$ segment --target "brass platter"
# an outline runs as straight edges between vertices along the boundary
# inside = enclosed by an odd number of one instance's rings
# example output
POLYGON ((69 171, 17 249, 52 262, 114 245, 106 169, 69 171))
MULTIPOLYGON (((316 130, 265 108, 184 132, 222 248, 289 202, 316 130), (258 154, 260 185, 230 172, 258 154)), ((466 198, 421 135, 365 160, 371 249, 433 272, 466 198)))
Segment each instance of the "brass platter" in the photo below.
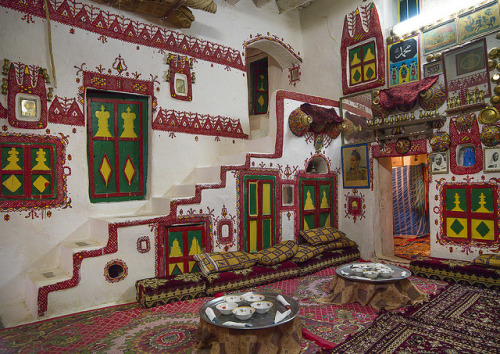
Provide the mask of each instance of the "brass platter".
POLYGON ((495 107, 489 106, 483 109, 482 109, 480 113, 479 114, 478 121, 482 124, 495 124, 500 118, 500 113, 495 107))

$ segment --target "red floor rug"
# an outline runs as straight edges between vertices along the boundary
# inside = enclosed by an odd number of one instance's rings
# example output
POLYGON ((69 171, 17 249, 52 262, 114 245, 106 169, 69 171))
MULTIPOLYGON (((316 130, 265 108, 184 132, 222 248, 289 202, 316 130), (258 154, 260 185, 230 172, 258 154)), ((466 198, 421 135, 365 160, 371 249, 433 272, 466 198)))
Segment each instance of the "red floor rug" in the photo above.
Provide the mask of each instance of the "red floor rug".
POLYGON ((412 260, 419 256, 430 256, 430 236, 425 236, 427 237, 412 238, 394 237, 394 254, 399 257, 412 260))
POLYGON ((444 291, 422 306, 408 311, 404 314, 400 313, 385 313, 378 317, 370 327, 351 336, 348 340, 334 348, 330 353, 476 353, 500 353, 500 291, 454 285, 444 291))
MULTIPOLYGON (((85 312, 26 325, 0 330, 0 353, 80 353, 84 352, 113 353, 155 353, 159 352, 176 353, 206 353, 197 349, 198 341, 199 310, 204 303, 213 298, 201 298, 161 306, 150 309, 145 309, 136 304, 123 305, 85 312)), ((369 327, 378 315, 374 309, 356 304, 339 306, 315 303, 314 298, 325 296, 336 268, 330 268, 309 276, 277 282, 269 285, 253 288, 251 290, 271 291, 289 295, 299 301, 301 308, 299 315, 304 326, 303 353, 317 353, 343 342, 347 336, 369 327)), ((445 288, 446 283, 434 280, 412 277, 412 280, 420 290, 433 295, 445 288)))

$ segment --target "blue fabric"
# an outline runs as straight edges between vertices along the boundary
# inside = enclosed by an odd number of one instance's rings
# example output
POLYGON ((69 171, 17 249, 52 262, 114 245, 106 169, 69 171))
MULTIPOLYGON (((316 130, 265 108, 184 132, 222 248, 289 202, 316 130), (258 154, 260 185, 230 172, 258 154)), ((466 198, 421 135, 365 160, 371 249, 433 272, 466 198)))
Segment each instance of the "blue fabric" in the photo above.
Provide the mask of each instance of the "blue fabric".
POLYGON ((425 184, 423 172, 423 165, 414 165, 392 168, 393 210, 394 217, 393 220, 393 236, 411 236, 418 237, 429 235, 430 231, 429 218, 426 211, 425 184))

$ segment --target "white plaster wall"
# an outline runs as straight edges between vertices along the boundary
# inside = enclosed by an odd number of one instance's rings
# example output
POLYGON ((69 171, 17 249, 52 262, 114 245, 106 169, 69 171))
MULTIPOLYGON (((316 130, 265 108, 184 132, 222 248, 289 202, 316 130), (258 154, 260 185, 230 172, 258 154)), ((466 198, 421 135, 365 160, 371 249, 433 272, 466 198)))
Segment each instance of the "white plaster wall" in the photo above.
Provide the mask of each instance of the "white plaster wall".
MULTIPOLYGON (((25 278, 28 271, 59 267, 59 246, 62 241, 84 239, 106 240, 107 232, 97 235, 91 233, 92 223, 88 218, 110 216, 131 215, 145 205, 146 201, 121 202, 92 204, 89 200, 88 191, 87 143, 86 128, 49 123, 47 127, 50 133, 43 130, 15 129, 4 120, 0 123, 7 134, 63 135, 68 138, 66 170, 71 172, 67 179, 68 195, 71 199, 71 208, 51 210, 51 216, 29 216, 27 212, 8 211, 9 221, 0 218, 0 264, 2 271, 0 278, 0 309, 25 300, 25 278)), ((77 74, 78 68, 95 72, 102 65, 105 74, 118 75, 111 65, 120 54, 128 68, 122 75, 140 73, 139 79, 148 80, 156 76, 159 83, 155 85, 158 108, 227 117, 240 120, 244 132, 249 134, 247 79, 244 71, 201 60, 195 60, 193 71, 196 75, 191 103, 170 98, 169 84, 165 81, 167 53, 157 49, 109 38, 101 41, 98 34, 52 21, 52 43, 56 72, 57 85, 54 89, 54 96, 77 98, 81 78, 77 74)), ((134 280, 154 275, 154 251, 144 254, 138 254, 135 243, 138 237, 149 234, 154 248, 154 239, 148 226, 119 228, 119 251, 110 255, 86 259, 82 263, 80 284, 74 288, 50 293, 48 314, 66 313, 115 302, 133 301, 135 297, 134 280), (103 274, 105 264, 112 259, 122 259, 129 267, 129 274, 125 280, 112 284, 105 281, 103 274), (96 294, 92 291, 103 288, 96 294)), ((294 11, 280 16, 272 3, 257 9, 252 2, 241 2, 233 6, 222 0, 217 0, 218 10, 216 15, 194 9, 196 19, 190 29, 172 29, 198 39, 208 41, 238 50, 244 63, 244 43, 259 34, 276 35, 300 53, 302 45, 298 12, 294 11)), ((168 132, 150 130, 149 137, 148 197, 165 195, 174 184, 181 183, 195 167, 216 165, 223 155, 237 154, 245 151, 248 142, 240 139, 176 133, 173 139, 168 132)), ((46 21, 37 17, 32 17, 34 24, 22 19, 25 14, 2 7, 0 13, 0 22, 3 28, 0 32, 0 56, 11 61, 50 69, 46 21)), ((82 2, 143 23, 151 23, 169 28, 170 24, 88 1, 82 2)), ((208 192, 206 204, 220 214, 224 204, 231 215, 237 215, 235 197, 229 202, 217 195, 217 190, 212 196, 208 192)), ((285 79, 277 79, 281 71, 272 67, 271 74, 277 88, 288 88, 287 69, 283 70, 285 79)), ((0 103, 7 108, 7 95, 0 95, 0 103)), ((235 184, 228 175, 228 183, 234 194, 235 184)))

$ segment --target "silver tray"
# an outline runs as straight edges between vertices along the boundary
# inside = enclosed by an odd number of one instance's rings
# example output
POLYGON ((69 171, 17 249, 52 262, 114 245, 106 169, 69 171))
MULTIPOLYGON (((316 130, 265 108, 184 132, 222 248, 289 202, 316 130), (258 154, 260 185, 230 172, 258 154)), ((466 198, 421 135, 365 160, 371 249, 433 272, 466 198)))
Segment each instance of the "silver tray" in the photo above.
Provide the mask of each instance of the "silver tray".
POLYGON ((383 264, 395 271, 391 276, 387 278, 383 278, 379 276, 375 278, 368 278, 361 275, 355 275, 351 269, 353 265, 373 265, 378 263, 355 262, 343 265, 336 268, 336 274, 343 278, 350 280, 370 282, 376 282, 374 283, 383 282, 390 282, 402 280, 407 278, 412 275, 411 271, 400 267, 388 264, 383 264))
MULTIPOLYGON (((276 311, 284 312, 287 310, 277 299, 278 294, 271 292, 251 292, 254 294, 258 294, 266 296, 264 300, 272 302, 274 306, 265 314, 258 314, 256 311, 249 320, 241 321, 234 314, 227 315, 223 315, 216 309, 216 305, 225 301, 223 297, 216 298, 204 304, 199 310, 200 318, 213 325, 225 328, 250 330, 253 329, 261 329, 273 327, 289 322, 297 316, 300 310, 300 306, 298 302, 289 296, 281 294, 286 301, 290 304, 291 312, 285 319, 275 324, 274 322, 276 311), (205 311, 207 307, 211 307, 215 313, 218 323, 211 321, 206 315, 205 311), (238 323, 247 323, 252 325, 252 327, 243 327, 227 326, 222 323, 228 321, 232 321, 238 323)), ((244 300, 238 303, 239 306, 250 306, 250 302, 244 300)), ((226 296, 241 295, 245 293, 233 293, 226 296)))

